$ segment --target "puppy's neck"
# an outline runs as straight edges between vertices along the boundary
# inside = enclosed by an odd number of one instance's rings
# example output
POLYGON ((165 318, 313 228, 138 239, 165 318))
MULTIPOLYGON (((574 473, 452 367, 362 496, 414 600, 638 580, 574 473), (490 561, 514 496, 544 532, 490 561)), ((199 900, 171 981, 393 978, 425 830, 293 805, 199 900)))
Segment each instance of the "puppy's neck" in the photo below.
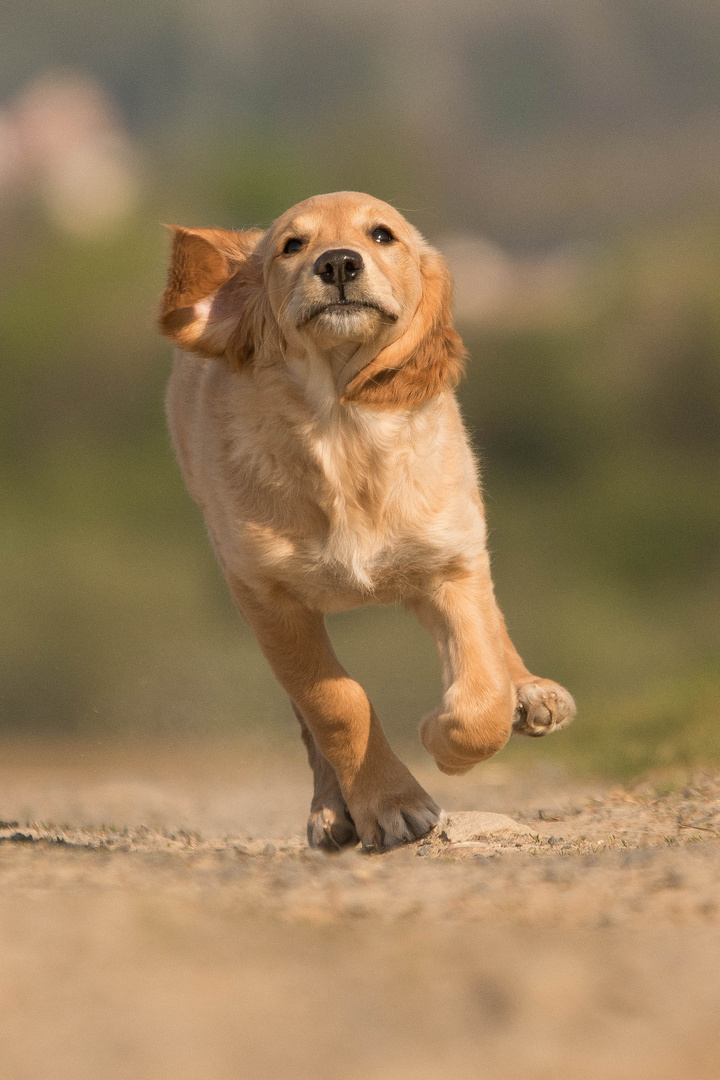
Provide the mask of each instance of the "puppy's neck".
POLYGON ((295 388, 300 390, 312 411, 319 414, 339 406, 340 399, 350 381, 375 357, 379 348, 375 343, 361 343, 348 341, 331 345, 325 349, 313 344, 302 350, 288 350, 285 356, 285 363, 288 375, 295 388))

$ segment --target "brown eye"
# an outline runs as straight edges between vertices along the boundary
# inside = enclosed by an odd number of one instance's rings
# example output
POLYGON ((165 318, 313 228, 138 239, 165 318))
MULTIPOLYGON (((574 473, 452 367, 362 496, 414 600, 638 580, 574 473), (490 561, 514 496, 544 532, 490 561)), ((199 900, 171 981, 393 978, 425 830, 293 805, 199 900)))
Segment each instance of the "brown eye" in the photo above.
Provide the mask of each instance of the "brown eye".
POLYGON ((294 237, 287 240, 283 249, 283 253, 289 255, 297 253, 303 246, 303 242, 298 238, 294 237))
POLYGON ((391 232, 386 227, 378 226, 371 232, 372 239, 379 244, 390 244, 395 238, 391 232))

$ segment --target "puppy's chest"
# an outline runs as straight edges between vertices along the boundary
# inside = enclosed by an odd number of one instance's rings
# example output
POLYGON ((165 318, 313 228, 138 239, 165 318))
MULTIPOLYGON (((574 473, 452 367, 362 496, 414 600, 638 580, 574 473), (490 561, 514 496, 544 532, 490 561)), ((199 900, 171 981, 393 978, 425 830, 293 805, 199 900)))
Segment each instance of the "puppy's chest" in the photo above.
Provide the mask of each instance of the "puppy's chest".
POLYGON ((294 493, 284 510, 286 546, 275 570, 288 581, 300 582, 308 597, 329 610, 370 598, 393 600, 407 591, 412 580, 418 582, 437 572, 447 559, 447 538, 443 536, 441 498, 438 490, 441 471, 431 462, 419 460, 416 449, 390 423, 368 430, 328 430, 307 432, 300 454, 307 464, 295 473, 294 493))
POLYGON ((361 439, 354 433, 345 438, 343 432, 331 431, 308 438, 307 451, 311 464, 305 496, 315 503, 327 525, 314 536, 326 561, 347 562, 351 553, 353 564, 360 558, 369 563, 391 545, 393 536, 415 534, 421 525, 417 518, 417 504, 413 497, 415 482, 414 470, 410 467, 408 450, 401 445, 379 446, 368 438, 361 439))
POLYGON ((341 431, 332 430, 311 435, 306 442, 306 452, 309 462, 307 495, 314 500, 327 516, 331 529, 351 526, 357 529, 376 531, 381 525, 390 502, 395 501, 399 487, 411 485, 413 477, 407 473, 407 449, 374 444, 369 438, 348 437, 341 431))

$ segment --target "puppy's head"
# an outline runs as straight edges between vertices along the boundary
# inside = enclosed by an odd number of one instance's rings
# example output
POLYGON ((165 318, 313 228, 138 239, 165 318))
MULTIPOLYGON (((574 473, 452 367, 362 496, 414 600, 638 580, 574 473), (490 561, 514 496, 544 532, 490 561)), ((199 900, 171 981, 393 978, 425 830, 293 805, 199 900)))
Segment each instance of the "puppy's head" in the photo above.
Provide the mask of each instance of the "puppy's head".
POLYGON ((369 360, 346 387, 342 400, 386 408, 415 406, 458 381, 465 352, 451 322, 451 279, 444 260, 394 208, 369 196, 347 191, 310 198, 287 211, 264 233, 176 229, 168 285, 164 295, 160 323, 162 331, 185 350, 205 356, 223 356, 238 366, 267 353, 271 359, 286 350, 320 352, 346 343, 359 348, 369 360))

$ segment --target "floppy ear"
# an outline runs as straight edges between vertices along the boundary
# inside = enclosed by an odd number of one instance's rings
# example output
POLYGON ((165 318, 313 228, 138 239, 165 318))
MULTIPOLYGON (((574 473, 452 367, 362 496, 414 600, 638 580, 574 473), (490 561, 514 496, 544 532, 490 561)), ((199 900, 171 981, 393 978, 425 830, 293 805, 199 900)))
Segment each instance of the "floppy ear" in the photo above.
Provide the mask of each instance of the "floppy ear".
POLYGON ((421 300, 408 328, 398 339, 387 346, 348 383, 342 402, 353 402, 379 408, 405 408, 417 406, 444 390, 457 384, 464 371, 465 348, 452 323, 451 301, 452 279, 444 257, 428 246, 421 252, 420 267, 422 282, 421 300))
POLYGON ((225 357, 239 366, 251 360, 262 338, 266 318, 261 264, 255 253, 263 232, 257 229, 241 232, 217 229, 188 229, 172 226, 174 232, 167 286, 162 298, 159 326, 161 332, 181 348, 204 357, 225 357))

